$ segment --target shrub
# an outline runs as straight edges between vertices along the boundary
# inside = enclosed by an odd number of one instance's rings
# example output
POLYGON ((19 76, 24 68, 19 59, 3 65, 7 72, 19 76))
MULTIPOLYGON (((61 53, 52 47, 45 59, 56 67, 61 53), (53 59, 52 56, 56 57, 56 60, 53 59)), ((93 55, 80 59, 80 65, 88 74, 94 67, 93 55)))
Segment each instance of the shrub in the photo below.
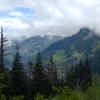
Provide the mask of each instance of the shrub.
POLYGON ((22 95, 14 97, 13 98, 12 100, 24 100, 24 96, 22 95))

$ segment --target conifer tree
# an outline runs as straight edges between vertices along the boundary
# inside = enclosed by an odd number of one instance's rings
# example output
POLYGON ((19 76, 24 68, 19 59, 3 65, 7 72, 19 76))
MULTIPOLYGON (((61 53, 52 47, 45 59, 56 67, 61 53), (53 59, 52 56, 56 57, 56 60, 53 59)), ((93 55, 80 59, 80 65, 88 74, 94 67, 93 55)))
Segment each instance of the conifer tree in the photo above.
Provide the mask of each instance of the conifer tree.
POLYGON ((86 90, 91 86, 92 82, 92 78, 90 69, 88 61, 88 59, 86 59, 86 60, 83 64, 80 60, 79 66, 78 64, 76 68, 75 66, 74 79, 75 77, 75 86, 77 90, 79 88, 81 90, 86 90))
POLYGON ((32 78, 33 66, 33 64, 31 60, 29 60, 28 65, 28 76, 31 80, 32 78))
POLYGON ((69 87, 74 89, 74 81, 75 83, 74 74, 74 69, 73 65, 70 69, 66 69, 65 78, 65 85, 69 86, 69 87))
POLYGON ((1 31, 0 44, 0 73, 3 73, 5 71, 4 62, 4 58, 6 55, 5 50, 6 52, 5 46, 8 40, 6 40, 8 39, 4 37, 3 31, 3 27, 1 27, 1 31))
POLYGON ((50 81, 52 87, 55 86, 59 85, 58 84, 58 80, 57 71, 56 64, 54 63, 53 56, 50 56, 50 58, 48 64, 47 72, 48 78, 50 81))
POLYGON ((21 61, 21 58, 19 52, 19 47, 17 47, 17 50, 15 56, 14 55, 13 66, 11 72, 11 80, 12 94, 14 96, 22 95, 26 96, 27 94, 26 95, 27 91, 26 84, 26 80, 27 78, 24 70, 23 65, 21 61))
POLYGON ((33 96, 32 91, 34 88, 32 86, 32 76, 33 68, 33 64, 31 60, 29 60, 28 65, 28 96, 30 100, 33 100, 33 96))
POLYGON ((50 90, 49 91, 50 88, 48 78, 46 74, 46 72, 43 65, 42 58, 40 53, 38 53, 36 61, 33 72, 33 82, 34 92, 35 96, 37 93, 43 94, 47 96, 49 94, 50 90))
POLYGON ((7 96, 8 99, 9 93, 9 86, 10 82, 9 84, 10 77, 10 75, 9 68, 8 70, 5 66, 5 62, 3 61, 5 61, 5 57, 8 55, 6 51, 7 51, 7 48, 6 48, 8 41, 6 37, 4 35, 3 27, 1 27, 0 40, 0 75, 3 74, 4 74, 5 78, 1 81, 8 87, 4 90, 3 89, 3 93, 7 96))
POLYGON ((85 62, 84 65, 80 59, 79 65, 78 63, 75 67, 72 68, 73 70, 66 73, 67 74, 66 81, 67 85, 68 85, 74 89, 75 91, 78 90, 82 90, 80 91, 87 90, 92 84, 92 77, 89 65, 88 60, 87 58, 85 62))
POLYGON ((84 73, 83 82, 81 84, 82 89, 85 90, 92 86, 92 74, 90 68, 89 61, 87 57, 86 59, 83 66, 84 66, 84 70, 83 75, 84 73))
POLYGON ((80 89, 81 89, 81 84, 83 80, 84 75, 83 71, 84 73, 84 66, 82 65, 82 61, 80 60, 79 64, 76 65, 74 71, 74 75, 73 73, 74 77, 74 88, 75 90, 80 89))

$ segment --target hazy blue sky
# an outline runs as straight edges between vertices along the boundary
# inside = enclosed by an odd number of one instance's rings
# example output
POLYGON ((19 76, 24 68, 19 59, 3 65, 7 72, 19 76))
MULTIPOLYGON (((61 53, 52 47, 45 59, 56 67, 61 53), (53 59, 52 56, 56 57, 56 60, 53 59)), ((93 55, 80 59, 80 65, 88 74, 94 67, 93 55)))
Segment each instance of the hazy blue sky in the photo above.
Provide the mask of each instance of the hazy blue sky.
POLYGON ((82 27, 87 26, 91 28, 96 30, 98 33, 100 30, 100 0, 0 0, 0 26, 3 26, 4 28, 5 35, 8 35, 9 38, 21 38, 25 36, 26 38, 27 36, 29 37, 33 35, 40 34, 48 34, 67 35, 65 36, 71 35, 75 33, 82 27))

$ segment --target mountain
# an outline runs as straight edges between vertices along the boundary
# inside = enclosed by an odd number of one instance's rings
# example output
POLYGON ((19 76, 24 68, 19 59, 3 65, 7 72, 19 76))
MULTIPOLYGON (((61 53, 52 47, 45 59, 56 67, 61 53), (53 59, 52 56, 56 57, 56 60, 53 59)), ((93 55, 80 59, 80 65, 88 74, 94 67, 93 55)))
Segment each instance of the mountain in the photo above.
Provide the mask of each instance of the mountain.
POLYGON ((96 35, 94 31, 93 31, 88 28, 81 28, 79 32, 74 35, 70 37, 67 37, 52 44, 47 48, 44 50, 43 54, 47 57, 51 56, 49 55, 53 55, 53 56, 55 60, 58 65, 59 66, 65 69, 66 66, 71 66, 71 65, 76 63, 81 59, 83 59, 88 56, 89 58, 89 62, 91 65, 93 71, 96 72, 100 72, 100 36, 96 35), (62 66, 63 65, 65 66, 62 66))
POLYGON ((49 45, 63 38, 64 37, 58 36, 52 35, 54 36, 48 35, 42 36, 36 35, 38 36, 34 36, 29 38, 22 41, 14 40, 12 41, 12 45, 8 47, 8 50, 10 51, 8 51, 10 55, 9 54, 6 60, 6 65, 11 65, 11 61, 13 60, 13 57, 16 51, 16 45, 20 46, 19 47, 19 49, 21 56, 22 60, 25 64, 28 60, 33 59, 34 59, 34 56, 38 53, 36 52, 41 52, 46 49, 49 45))

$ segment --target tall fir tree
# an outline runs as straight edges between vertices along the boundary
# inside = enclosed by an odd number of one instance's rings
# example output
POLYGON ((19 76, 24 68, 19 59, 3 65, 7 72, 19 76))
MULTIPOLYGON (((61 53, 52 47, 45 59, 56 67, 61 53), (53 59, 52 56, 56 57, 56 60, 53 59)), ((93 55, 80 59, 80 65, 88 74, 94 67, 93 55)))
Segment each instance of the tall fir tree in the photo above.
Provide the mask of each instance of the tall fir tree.
POLYGON ((3 26, 2 28, 1 26, 0 40, 0 75, 4 74, 4 76, 5 76, 3 80, 2 79, 3 84, 4 84, 8 87, 4 90, 3 91, 3 92, 7 97, 8 100, 9 92, 9 85, 10 75, 9 68, 8 70, 5 66, 5 59, 8 54, 7 53, 7 44, 8 42, 7 37, 4 36, 3 26))
POLYGON ((86 58, 83 65, 84 67, 84 73, 83 71, 84 75, 83 80, 84 80, 81 85, 82 89, 85 90, 92 86, 92 73, 90 67, 88 58, 86 58))
POLYGON ((33 68, 33 64, 31 60, 29 60, 28 65, 28 94, 29 100, 33 100, 33 95, 32 91, 34 88, 32 86, 32 81, 33 83, 32 79, 33 75, 32 77, 33 68))
POLYGON ((17 50, 15 56, 14 55, 13 66, 11 72, 11 77, 12 75, 11 80, 12 94, 11 95, 15 96, 22 95, 26 96, 27 94, 27 89, 26 85, 27 87, 26 80, 27 78, 24 70, 23 65, 21 61, 21 58, 19 52, 19 47, 17 47, 17 50))
POLYGON ((4 58, 6 55, 5 50, 6 52, 5 46, 7 42, 8 41, 6 37, 4 37, 3 28, 4 27, 1 27, 1 31, 0 44, 0 73, 4 73, 5 71, 4 62, 4 58))
POLYGON ((50 87, 48 78, 46 74, 46 72, 43 65, 42 58, 40 53, 38 53, 36 62, 34 67, 33 74, 33 82, 34 92, 35 96, 37 93, 44 94, 45 96, 49 96, 48 95, 50 91, 50 87))
POLYGON ((65 75, 65 85, 69 86, 69 87, 74 89, 74 81, 75 83, 74 74, 74 67, 72 66, 69 70, 67 67, 65 75))
POLYGON ((52 57, 51 55, 48 63, 47 72, 48 78, 50 81, 50 83, 52 87, 57 86, 58 86, 58 75, 56 65, 53 59, 53 55, 52 57))
POLYGON ((32 78, 33 66, 33 64, 31 60, 29 60, 28 63, 28 76, 31 80, 32 78))
POLYGON ((82 90, 87 90, 92 84, 92 77, 90 68, 88 58, 87 58, 83 64, 80 60, 80 62, 78 66, 78 67, 75 68, 75 74, 74 74, 76 81, 75 85, 77 85, 74 87, 79 88, 82 90))
POLYGON ((78 65, 77 63, 76 66, 72 68, 74 70, 67 72, 66 82, 67 84, 68 85, 74 89, 75 91, 79 90, 84 91, 82 90, 87 90, 92 84, 92 77, 89 65, 88 60, 87 58, 85 62, 86 63, 82 63, 81 59, 78 65))
POLYGON ((76 65, 74 71, 74 75, 73 73, 74 77, 74 90, 82 89, 81 88, 81 84, 83 80, 84 75, 83 71, 84 73, 84 66, 82 65, 82 61, 80 60, 79 64, 76 65))

